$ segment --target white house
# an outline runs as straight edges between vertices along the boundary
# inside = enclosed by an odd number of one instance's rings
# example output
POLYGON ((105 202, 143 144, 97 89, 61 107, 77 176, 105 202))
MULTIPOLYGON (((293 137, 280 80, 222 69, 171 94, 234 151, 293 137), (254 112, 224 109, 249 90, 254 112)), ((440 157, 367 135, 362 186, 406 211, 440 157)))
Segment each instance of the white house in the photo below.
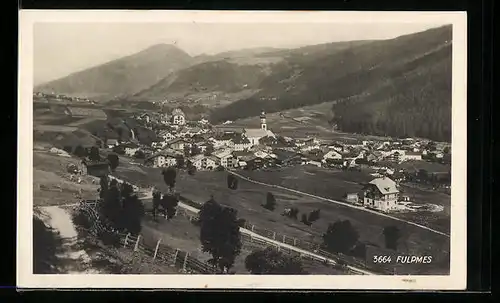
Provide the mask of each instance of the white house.
POLYGON ((417 152, 406 152, 402 157, 403 162, 404 161, 413 160, 422 160, 422 154, 417 152))
POLYGON ((185 115, 183 111, 181 109, 177 108, 173 110, 171 115, 172 123, 175 125, 184 125, 185 123, 185 115))
POLYGON ((128 156, 134 156, 136 152, 140 149, 140 147, 134 144, 130 143, 123 145, 125 153, 128 156))
POLYGON ((193 166, 195 166, 197 170, 215 169, 217 166, 216 159, 212 156, 207 156, 200 154, 201 155, 196 155, 188 159, 193 166))
POLYGON ((229 167, 229 168, 233 167, 233 163, 234 164, 232 160, 233 159, 232 152, 230 149, 222 149, 224 150, 215 151, 213 154, 218 160, 221 166, 225 167, 229 167))
POLYGON ((232 142, 234 145, 234 150, 237 151, 242 151, 248 149, 252 146, 252 143, 246 137, 242 136, 236 136, 232 141, 232 142))
POLYGON ((146 159, 145 160, 145 164, 147 165, 151 165, 154 167, 162 167, 175 166, 177 163, 177 157, 178 155, 172 152, 166 151, 162 151, 153 155, 146 159))
POLYGON ((338 152, 335 150, 331 150, 327 152, 323 157, 324 160, 337 160, 342 159, 342 155, 338 152))
POLYGON ((389 212, 397 208, 397 203, 399 195, 399 190, 397 189, 396 182, 386 177, 378 178, 371 181, 365 186, 363 202, 363 205, 368 208, 371 208, 385 212, 389 212))
POLYGON ((173 132, 166 130, 164 130, 160 132, 158 136, 162 138, 164 142, 167 142, 176 138, 175 134, 173 132))

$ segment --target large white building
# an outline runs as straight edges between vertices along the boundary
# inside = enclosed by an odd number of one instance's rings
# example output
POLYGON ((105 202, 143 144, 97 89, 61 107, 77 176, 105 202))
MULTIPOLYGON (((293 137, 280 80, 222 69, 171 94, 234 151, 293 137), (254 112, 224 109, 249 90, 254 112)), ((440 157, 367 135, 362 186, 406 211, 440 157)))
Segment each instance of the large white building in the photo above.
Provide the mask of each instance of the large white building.
POLYGON ((377 178, 369 182, 366 186, 364 192, 363 205, 368 208, 371 208, 385 212, 389 212, 397 208, 397 203, 399 195, 399 190, 397 189, 396 182, 386 177, 380 177, 382 178, 377 178))
POLYGON ((271 131, 267 129, 266 116, 265 112, 263 110, 260 117, 260 128, 254 129, 244 129, 243 133, 248 140, 249 140, 252 145, 258 145, 261 138, 268 137, 275 137, 275 134, 271 131))
POLYGON ((183 111, 181 109, 177 108, 172 111, 172 123, 175 125, 184 125, 185 123, 185 115, 183 111))

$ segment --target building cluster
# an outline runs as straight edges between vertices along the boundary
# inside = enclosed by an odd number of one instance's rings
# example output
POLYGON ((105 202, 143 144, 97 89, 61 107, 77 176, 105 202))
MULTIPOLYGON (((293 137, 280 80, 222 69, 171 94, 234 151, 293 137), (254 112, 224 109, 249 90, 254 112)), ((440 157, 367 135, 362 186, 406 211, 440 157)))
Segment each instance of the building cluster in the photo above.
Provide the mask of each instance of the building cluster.
POLYGON ((329 168, 356 169, 369 166, 375 170, 374 177, 397 175, 391 164, 428 159, 441 162, 450 161, 449 146, 437 146, 431 142, 412 138, 383 141, 370 140, 356 141, 326 141, 313 137, 302 139, 280 136, 268 128, 265 112, 260 115, 260 128, 248 128, 225 124, 218 126, 211 126, 207 120, 188 121, 181 109, 175 109, 169 114, 143 114, 135 116, 137 120, 142 121, 156 132, 158 140, 147 147, 141 147, 136 144, 127 144, 125 153, 130 156, 142 149, 145 154, 145 164, 156 167, 173 166, 179 161, 189 162, 199 170, 211 170, 220 166, 227 168, 255 169, 299 165, 310 165, 329 168))
POLYGON ((92 100, 88 98, 82 97, 69 96, 62 94, 48 93, 38 92, 34 92, 33 95, 34 100, 39 101, 46 101, 50 100, 53 101, 57 101, 64 102, 62 101, 77 102, 82 103, 95 104, 95 101, 92 100))

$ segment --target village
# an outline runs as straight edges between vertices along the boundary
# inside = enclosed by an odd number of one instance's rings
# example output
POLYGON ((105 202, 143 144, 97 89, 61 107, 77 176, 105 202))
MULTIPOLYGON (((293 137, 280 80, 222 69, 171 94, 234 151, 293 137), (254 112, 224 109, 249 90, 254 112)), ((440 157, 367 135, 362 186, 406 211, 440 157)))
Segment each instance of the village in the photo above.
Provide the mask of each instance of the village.
MULTIPOLYGON (((415 211, 419 206, 410 202, 410 197, 400 194, 399 184, 409 182, 434 190, 439 190, 450 195, 450 172, 429 172, 424 169, 416 169, 418 163, 436 163, 442 166, 449 166, 451 161, 450 145, 411 138, 380 141, 370 140, 344 142, 340 141, 326 141, 314 137, 301 139, 280 136, 278 131, 268 128, 265 111, 260 114, 260 128, 243 128, 228 123, 218 126, 213 126, 205 119, 194 121, 188 121, 183 111, 177 107, 170 114, 148 113, 137 114, 132 117, 142 126, 154 131, 157 137, 150 145, 141 144, 131 129, 130 140, 122 141, 117 138, 107 138, 101 147, 120 155, 131 158, 133 163, 148 167, 179 167, 197 171, 227 170, 232 171, 272 171, 287 167, 302 166, 344 171, 360 171, 367 172, 374 178, 366 184, 361 192, 344 192, 344 202, 350 203, 383 212, 406 211, 415 211)), ((108 170, 107 163, 86 163, 86 171, 97 176, 108 170)))

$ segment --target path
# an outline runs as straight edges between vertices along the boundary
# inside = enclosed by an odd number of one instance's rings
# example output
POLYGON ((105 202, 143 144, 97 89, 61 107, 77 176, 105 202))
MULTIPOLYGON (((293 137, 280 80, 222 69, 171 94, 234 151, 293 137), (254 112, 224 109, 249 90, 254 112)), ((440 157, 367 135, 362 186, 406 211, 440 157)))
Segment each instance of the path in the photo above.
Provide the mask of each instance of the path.
MULTIPOLYGON (((77 237, 78 235, 72 220, 71 216, 67 210, 57 206, 49 206, 45 207, 39 207, 42 213, 42 217, 47 225, 51 226, 54 230, 58 232, 63 244, 63 253, 56 256, 60 259, 64 261, 64 265, 61 271, 66 274, 95 274, 100 272, 96 270, 88 268, 90 266, 91 260, 89 256, 84 250, 76 248, 77 244, 77 237), (88 269, 81 269, 82 267, 88 269)), ((72 206, 70 204, 63 206, 72 206)))
POLYGON ((254 180, 239 174, 233 171, 226 171, 242 179, 252 183, 270 187, 276 188, 295 193, 311 197, 328 202, 334 203, 355 209, 372 213, 373 214, 385 217, 424 229, 432 232, 438 234, 445 236, 449 238, 450 235, 440 231, 435 230, 426 226, 402 219, 395 217, 373 210, 360 206, 353 205, 348 203, 342 202, 319 196, 296 190, 277 185, 270 184, 254 180))
MULTIPOLYGON (((253 238, 257 238, 262 240, 268 243, 284 248, 295 251, 303 255, 308 255, 313 257, 316 259, 327 262, 331 264, 335 264, 338 263, 334 260, 294 246, 280 242, 258 234, 247 229, 240 227, 240 233, 248 235, 253 238)), ((348 265, 346 267, 352 271, 355 272, 366 275, 374 275, 376 274, 362 269, 348 265)), ((179 201, 178 206, 196 214, 201 210, 185 204, 179 201)), ((140 199, 142 200, 151 199, 153 194, 148 194, 140 199)))

